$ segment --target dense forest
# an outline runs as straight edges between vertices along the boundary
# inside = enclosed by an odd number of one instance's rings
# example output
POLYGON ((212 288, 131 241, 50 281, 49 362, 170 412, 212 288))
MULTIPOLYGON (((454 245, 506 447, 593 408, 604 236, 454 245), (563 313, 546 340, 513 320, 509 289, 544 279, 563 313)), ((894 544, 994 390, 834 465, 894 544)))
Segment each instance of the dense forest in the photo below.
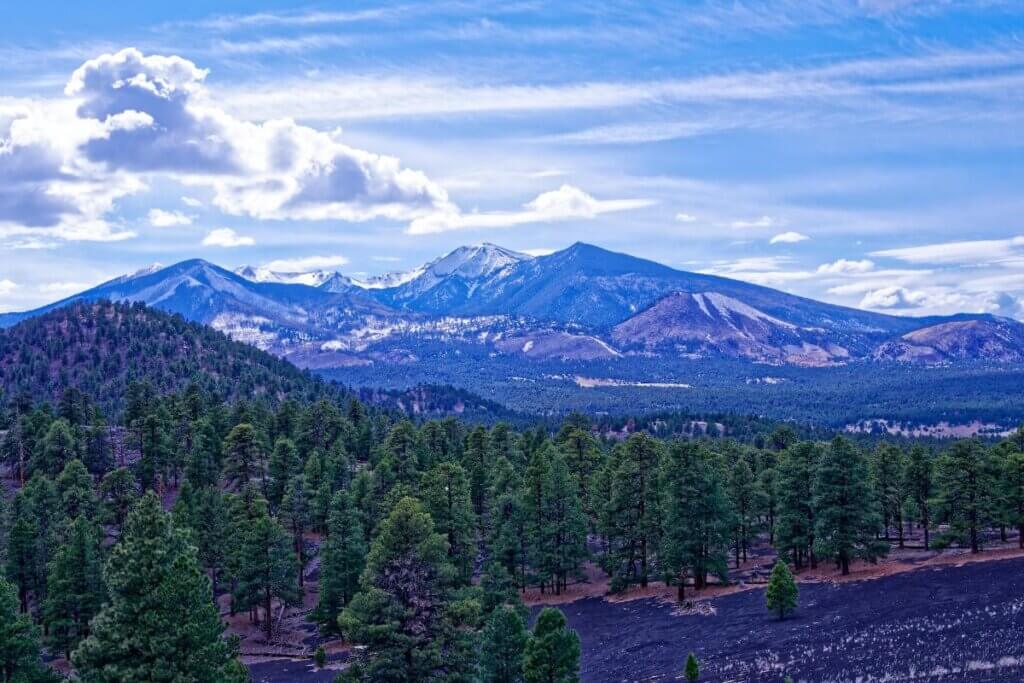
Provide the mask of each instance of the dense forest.
POLYGON ((101 362, 93 375, 80 374, 43 392, 10 403, 0 450, 6 491, 0 498, 0 681, 49 681, 67 673, 82 681, 245 681, 249 675, 238 659, 239 643, 224 624, 236 618, 258 626, 268 647, 279 636, 284 609, 303 605, 308 581, 318 585, 309 614, 321 634, 358 646, 340 677, 347 681, 571 681, 577 678, 580 644, 557 609, 547 608, 531 621, 521 599, 524 592, 559 595, 598 567, 615 593, 663 581, 681 598, 729 577, 756 543, 769 543, 796 572, 824 563, 845 574, 856 561, 877 561, 914 530, 923 532, 926 547, 957 545, 979 552, 986 543, 1015 534, 1024 542, 1024 430, 993 445, 965 439, 938 450, 881 443, 867 447, 841 437, 807 439, 785 424, 758 440, 659 437, 642 430, 613 438, 584 416, 572 415, 559 424, 517 429, 507 423, 476 425, 452 417, 413 422, 398 412, 376 409, 286 368, 279 376, 261 361, 227 366, 232 350, 209 347, 200 370, 181 360, 184 376, 176 383, 154 383, 142 364, 134 377, 101 362), (89 391, 124 381, 123 397, 98 401, 89 391), (262 387, 245 396, 205 373, 216 370, 238 387, 262 387))

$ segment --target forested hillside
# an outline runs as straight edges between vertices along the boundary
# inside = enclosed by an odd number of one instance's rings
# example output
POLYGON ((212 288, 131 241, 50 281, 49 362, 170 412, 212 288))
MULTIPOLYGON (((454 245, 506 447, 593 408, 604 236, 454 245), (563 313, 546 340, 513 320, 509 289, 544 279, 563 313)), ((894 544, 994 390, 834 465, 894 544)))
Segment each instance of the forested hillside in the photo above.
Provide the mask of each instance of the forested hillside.
POLYGON ((990 446, 978 441, 958 441, 939 453, 884 444, 867 449, 845 439, 802 440, 786 425, 747 445, 730 439, 658 438, 644 432, 608 436, 587 418, 575 415, 553 429, 472 426, 453 418, 414 422, 326 391, 290 369, 279 375, 260 363, 237 367, 192 357, 196 350, 235 346, 178 320, 132 307, 101 305, 97 321, 71 327, 59 312, 24 338, 55 350, 43 358, 68 359, 68 348, 105 357, 111 335, 123 333, 140 355, 169 346, 162 388, 118 374, 124 396, 83 394, 101 374, 48 375, 47 392, 15 404, 1 448, 5 478, 0 548, 6 579, 0 583, 0 617, 17 628, 0 632, 0 649, 17 646, 21 654, 5 673, 9 680, 48 680, 42 652, 67 662, 83 681, 152 680, 165 675, 185 680, 246 681, 236 657, 276 652, 337 663, 344 681, 380 681, 575 680, 581 646, 557 610, 545 610, 530 633, 521 596, 556 596, 587 580, 620 592, 659 583, 682 596, 731 580, 754 546, 770 548, 798 571, 822 563, 845 573, 858 561, 875 561, 923 529, 925 546, 958 545, 976 552, 1024 529, 1024 433, 990 446), (220 384, 254 366, 266 370, 247 384, 262 389, 245 396, 220 384), (198 367, 212 374, 206 383, 191 381, 198 367), (315 621, 312 637, 301 628, 315 621))
POLYGON ((125 406, 128 385, 133 381, 146 381, 158 394, 181 390, 189 383, 196 383, 206 392, 225 400, 266 398, 273 404, 287 396, 298 399, 333 395, 338 391, 285 361, 243 343, 236 342, 209 327, 138 304, 84 302, 57 309, 0 332, 0 401, 34 402, 45 399, 55 403, 67 388, 74 388, 100 406, 115 414, 125 406))

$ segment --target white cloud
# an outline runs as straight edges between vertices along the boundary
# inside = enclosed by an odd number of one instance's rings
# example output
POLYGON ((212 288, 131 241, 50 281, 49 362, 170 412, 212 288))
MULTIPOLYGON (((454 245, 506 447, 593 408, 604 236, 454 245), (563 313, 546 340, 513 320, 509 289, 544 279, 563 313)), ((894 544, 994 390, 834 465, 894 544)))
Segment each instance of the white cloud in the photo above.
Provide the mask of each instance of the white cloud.
POLYGON ((979 265, 983 263, 992 262, 1024 254, 1024 235, 1005 239, 961 241, 931 244, 913 247, 890 249, 871 252, 871 256, 895 259, 910 263, 957 264, 979 265))
POLYGON ((875 264, 871 261, 866 259, 862 260, 849 260, 844 258, 840 258, 834 262, 820 265, 817 269, 817 273, 825 275, 841 275, 865 273, 874 270, 875 264))
POLYGON ((148 212, 147 217, 150 224, 155 227, 169 227, 176 226, 189 225, 193 222, 191 217, 179 211, 169 211, 157 208, 153 208, 148 212))
POLYGON ((731 227, 738 229, 759 228, 771 227, 777 225, 776 220, 769 216, 764 215, 756 219, 750 220, 736 220, 731 223, 731 227))
POLYGON ((786 243, 795 243, 805 241, 810 239, 808 236, 798 232, 790 231, 778 234, 771 238, 769 244, 786 243))
POLYGON ((558 249, 550 248, 533 248, 521 250, 522 252, 531 256, 536 257, 546 256, 556 252, 558 249))
POLYGON ((96 282, 83 282, 67 281, 65 282, 52 282, 39 285, 38 290, 40 293, 47 294, 65 295, 83 291, 95 286, 96 282))
POLYGON ((9 279, 0 280, 0 295, 7 295, 12 293, 19 288, 17 284, 9 279))
POLYGON ((691 223, 697 220, 696 216, 681 212, 675 215, 675 220, 682 223, 691 223))
POLYGON ((227 228, 218 228, 210 231, 202 241, 202 246, 212 246, 230 248, 230 247, 251 246, 255 244, 255 240, 251 237, 239 235, 233 229, 227 228))
POLYGON ((189 196, 182 196, 181 201, 187 206, 193 208, 201 208, 204 206, 202 201, 193 197, 189 196))
POLYGON ((646 207, 656 202, 646 199, 625 199, 599 200, 580 189, 570 185, 562 185, 559 189, 543 193, 523 206, 523 210, 514 212, 463 213, 455 208, 413 220, 408 229, 408 234, 423 235, 461 229, 510 227, 523 224, 552 222, 579 219, 592 219, 602 214, 646 207))
POLYGON ((339 267, 349 263, 349 258, 339 255, 331 256, 313 256, 290 259, 279 259, 265 263, 263 267, 273 272, 290 273, 303 273, 320 270, 326 270, 339 267))
POLYGON ((911 290, 904 287, 892 286, 869 291, 865 294, 859 305, 863 308, 874 309, 909 308, 919 307, 927 301, 928 296, 925 292, 918 290, 911 290))

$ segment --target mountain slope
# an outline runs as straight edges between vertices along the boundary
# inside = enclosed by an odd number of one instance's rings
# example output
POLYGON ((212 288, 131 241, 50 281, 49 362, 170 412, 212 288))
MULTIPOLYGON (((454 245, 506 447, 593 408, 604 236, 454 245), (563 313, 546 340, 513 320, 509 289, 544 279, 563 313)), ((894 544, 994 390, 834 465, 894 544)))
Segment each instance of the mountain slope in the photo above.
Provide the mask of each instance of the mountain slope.
POLYGON ((27 320, 0 332, 0 394, 12 398, 25 393, 34 399, 58 400, 66 387, 75 387, 93 398, 104 408, 120 409, 129 381, 146 380, 160 393, 180 390, 193 379, 218 397, 278 400, 286 396, 298 397, 340 396, 342 392, 277 357, 231 339, 210 328, 164 312, 142 306, 107 302, 79 302, 27 320))
POLYGON ((970 359, 980 359, 1003 363, 1024 361, 1024 330, 1017 322, 1006 320, 963 320, 943 323, 922 328, 906 334, 895 340, 883 343, 874 353, 875 359, 922 363, 936 363, 970 359))
POLYGON ((237 340, 248 342, 306 367, 324 368, 445 362, 469 366, 496 355, 513 356, 525 362, 628 362, 629 357, 685 358, 719 356, 772 363, 820 366, 857 360, 905 360, 913 356, 925 362, 980 360, 1011 363, 1024 356, 1024 327, 1015 321, 978 315, 920 318, 899 317, 833 305, 722 277, 676 270, 659 263, 580 243, 546 256, 534 257, 489 244, 462 247, 411 272, 361 283, 336 272, 280 273, 247 267, 231 272, 202 260, 189 260, 164 268, 151 268, 113 280, 52 305, 25 313, 0 315, 0 328, 74 301, 137 301, 210 325, 237 340), (941 325, 941 340, 915 339, 910 333, 941 325), (952 324, 985 321, 981 326, 952 324))

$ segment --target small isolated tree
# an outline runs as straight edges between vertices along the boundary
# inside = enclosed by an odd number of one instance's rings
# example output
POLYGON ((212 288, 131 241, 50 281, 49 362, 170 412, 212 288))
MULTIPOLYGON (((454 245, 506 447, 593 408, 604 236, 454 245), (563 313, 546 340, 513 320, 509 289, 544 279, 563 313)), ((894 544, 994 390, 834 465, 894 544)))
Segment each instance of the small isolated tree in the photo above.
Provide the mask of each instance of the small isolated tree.
POLYGON ((775 563, 766 591, 766 604, 769 611, 777 613, 780 619, 784 619, 787 613, 795 609, 797 605, 798 589, 792 574, 785 562, 780 560, 775 563))
POLYGON ((532 637, 526 645, 524 660, 524 680, 528 683, 574 683, 579 680, 580 641, 577 633, 567 627, 564 615, 559 609, 549 607, 542 610, 535 625, 532 637))
POLYGON ((695 655, 692 652, 688 654, 684 669, 684 675, 688 683, 696 683, 699 679, 700 674, 698 661, 695 655))
POLYGON ((505 604, 495 609, 485 623, 482 635, 481 670, 483 683, 520 683, 523 679, 523 664, 524 654, 529 638, 529 634, 517 609, 505 604))

